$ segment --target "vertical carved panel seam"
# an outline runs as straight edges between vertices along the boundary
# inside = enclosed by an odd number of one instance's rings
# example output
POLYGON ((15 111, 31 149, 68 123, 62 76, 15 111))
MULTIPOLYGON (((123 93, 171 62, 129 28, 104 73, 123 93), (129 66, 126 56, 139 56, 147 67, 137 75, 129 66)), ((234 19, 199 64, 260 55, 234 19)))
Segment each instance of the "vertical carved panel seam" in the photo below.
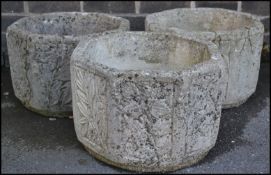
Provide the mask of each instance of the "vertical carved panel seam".
MULTIPOLYGON (((84 118, 79 119, 79 123, 83 129, 84 126, 86 131, 82 136, 85 139, 93 145, 97 145, 98 146, 102 149, 104 149, 104 144, 101 137, 100 136, 99 131, 96 120, 94 119, 95 115, 92 115, 91 117, 91 113, 89 110, 89 101, 87 97, 88 95, 85 91, 84 76, 81 71, 82 68, 76 68, 75 70, 76 76, 75 80, 76 90, 76 94, 78 98, 77 97, 78 100, 76 104, 77 105, 80 112, 82 117, 84 118), (96 136, 98 143, 93 142, 89 137, 88 132, 88 131, 93 130, 96 136)), ((93 92, 96 89, 92 89, 93 92)), ((92 98, 94 97, 89 97, 92 98)))

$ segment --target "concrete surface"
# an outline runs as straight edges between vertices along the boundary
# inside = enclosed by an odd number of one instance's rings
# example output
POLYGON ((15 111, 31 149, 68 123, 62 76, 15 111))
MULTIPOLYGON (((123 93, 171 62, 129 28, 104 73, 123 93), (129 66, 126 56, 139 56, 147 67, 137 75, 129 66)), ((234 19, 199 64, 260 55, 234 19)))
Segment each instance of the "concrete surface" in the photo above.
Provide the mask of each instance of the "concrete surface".
POLYGON ((46 116, 67 117, 72 113, 72 99, 71 92, 70 69, 70 58, 73 51, 81 39, 89 37, 92 38, 105 32, 112 32, 129 30, 130 26, 129 21, 125 19, 102 13, 62 12, 48 13, 40 15, 29 16, 21 19, 15 22, 7 28, 7 33, 6 37, 11 74, 15 95, 28 108, 33 111, 46 116))
POLYGON ((197 42, 189 38, 161 33, 139 32, 128 32, 124 31, 100 36, 93 40, 82 40, 73 52, 71 58, 71 76, 73 112, 76 133, 79 140, 94 157, 121 168, 142 172, 164 172, 173 171, 194 164, 204 157, 211 148, 215 145, 219 129, 222 103, 224 99, 227 78, 226 67, 224 61, 215 44, 208 42, 197 42))
POLYGON ((184 36, 190 36, 199 40, 211 41, 217 45, 225 60, 228 74, 228 78, 226 88, 226 97, 223 103, 222 109, 237 107, 244 103, 256 90, 260 65, 261 55, 261 51, 263 46, 264 26, 257 17, 250 14, 219 8, 177 8, 147 15, 145 21, 145 27, 146 31, 172 32, 184 36))
MULTIPOLYGON (((1 131, 1 145, 2 149, 1 156, 1 172, 4 173, 131 173, 131 172, 109 166, 91 157, 79 142, 76 137, 72 120, 67 118, 53 120, 42 116, 27 110, 14 96, 10 80, 9 70, 2 67, 1 74, 1 131)), ((222 111, 221 125, 216 145, 202 161, 191 167, 176 171, 175 173, 270 173, 270 158, 269 154, 270 142, 270 136, 269 132, 270 122, 270 63, 262 63, 260 71, 259 80, 256 91, 244 104, 237 108, 228 109, 222 111)))

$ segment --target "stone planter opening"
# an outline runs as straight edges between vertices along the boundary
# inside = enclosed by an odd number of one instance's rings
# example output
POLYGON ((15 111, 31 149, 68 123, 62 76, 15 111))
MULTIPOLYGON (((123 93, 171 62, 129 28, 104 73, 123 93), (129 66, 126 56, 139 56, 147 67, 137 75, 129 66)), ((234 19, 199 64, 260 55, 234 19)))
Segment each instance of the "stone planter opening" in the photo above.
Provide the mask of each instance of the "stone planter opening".
POLYGON ((202 40, 206 40, 214 42, 218 47, 224 58, 227 63, 228 77, 226 92, 226 97, 223 103, 223 108, 236 107, 243 103, 255 92, 258 79, 260 64, 260 59, 263 42, 264 27, 260 21, 251 15, 244 13, 222 9, 212 8, 203 8, 189 9, 184 8, 180 9, 176 9, 155 13, 147 16, 145 22, 145 27, 147 31, 173 32, 180 35, 189 36, 202 40))
POLYGON ((129 30, 129 20, 100 13, 61 12, 59 13, 51 13, 35 16, 26 17, 19 20, 7 28, 7 42, 9 57, 11 74, 13 86, 16 97, 20 99, 25 106, 31 110, 47 116, 57 116, 62 117, 72 115, 70 77, 70 57, 75 47, 82 38, 98 35, 102 32, 108 31, 129 30))
POLYGON ((221 113, 223 94, 225 67, 221 55, 217 52, 214 43, 200 42, 187 38, 182 38, 172 34, 168 34, 145 32, 119 32, 97 37, 93 39, 81 41, 72 54, 71 67, 71 78, 75 129, 78 139, 93 156, 112 165, 131 170, 147 172, 172 171, 195 163, 204 157, 214 145, 217 137, 221 113))

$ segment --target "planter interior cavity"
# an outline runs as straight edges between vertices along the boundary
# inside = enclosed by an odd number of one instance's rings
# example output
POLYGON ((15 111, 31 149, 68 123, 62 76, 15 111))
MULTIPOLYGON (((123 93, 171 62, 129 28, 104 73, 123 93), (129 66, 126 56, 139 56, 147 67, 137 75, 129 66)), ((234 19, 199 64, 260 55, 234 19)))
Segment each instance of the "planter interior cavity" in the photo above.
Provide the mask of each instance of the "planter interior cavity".
POLYGON ((166 35, 162 35, 158 37, 155 35, 151 35, 146 38, 139 36, 135 35, 131 35, 131 38, 120 42, 119 36, 115 35, 105 39, 96 40, 97 43, 90 43, 91 50, 86 50, 84 54, 88 55, 94 60, 98 63, 102 64, 109 67, 122 70, 180 70, 209 59, 210 55, 208 51, 206 46, 198 43, 194 41, 187 42, 186 40, 176 39, 173 37, 166 35))
POLYGON ((70 79, 70 56, 81 38, 90 37, 95 37, 105 31, 114 32, 120 30, 129 30, 129 20, 100 13, 61 12, 57 13, 51 13, 27 17, 20 19, 7 28, 7 41, 12 81, 14 90, 16 97, 20 99, 25 106, 30 109, 43 115, 50 116, 66 117, 72 114, 70 79))
POLYGON ((131 170, 147 172, 173 171, 193 164, 203 158, 214 145, 216 141, 219 125, 223 95, 225 65, 221 64, 222 56, 217 52, 214 44, 202 42, 167 34, 146 32, 121 32, 100 36, 94 39, 82 40, 72 54, 71 67, 71 76, 74 120, 76 133, 79 140, 92 155, 101 160, 112 165, 131 170))
POLYGON ((235 107, 245 102, 255 91, 257 83, 260 64, 260 58, 263 41, 264 28, 261 22, 255 17, 249 14, 224 9, 212 8, 203 8, 189 9, 184 8, 180 9, 174 9, 147 15, 145 22, 145 27, 147 31, 172 32, 184 36, 188 36, 196 38, 196 39, 212 41, 219 47, 219 50, 225 58, 224 58, 227 63, 228 73, 229 78, 227 82, 226 98, 223 105, 223 108, 235 107))

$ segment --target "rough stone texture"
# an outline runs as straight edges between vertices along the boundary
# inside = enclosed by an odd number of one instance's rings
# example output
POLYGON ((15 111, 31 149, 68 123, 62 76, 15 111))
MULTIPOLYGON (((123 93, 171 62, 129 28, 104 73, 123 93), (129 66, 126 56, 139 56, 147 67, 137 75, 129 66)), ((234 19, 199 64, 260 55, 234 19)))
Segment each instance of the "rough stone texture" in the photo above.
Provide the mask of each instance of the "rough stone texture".
POLYGON ((192 37, 202 40, 206 40, 214 42, 218 46, 220 51, 223 55, 224 59, 227 63, 228 79, 227 83, 226 98, 223 104, 223 108, 236 107, 243 103, 255 92, 258 79, 258 75, 260 66, 260 59, 263 42, 264 27, 260 21, 251 15, 228 10, 209 8, 187 9, 175 9, 153 14, 147 16, 145 22, 145 29, 148 31, 164 31, 176 33, 180 35, 189 35, 192 37))
POLYGON ((15 94, 27 108, 44 115, 55 116, 61 117, 71 115, 72 108, 71 103, 70 72, 70 57, 79 40, 87 35, 91 36, 106 31, 129 30, 129 21, 125 19, 97 13, 86 13, 64 12, 62 13, 53 13, 23 18, 12 24, 7 31, 7 43, 12 81, 15 94))
POLYGON ((216 46, 211 43, 201 43, 194 41, 189 37, 185 39, 174 35, 144 32, 122 32, 105 35, 94 39, 82 40, 73 52, 71 60, 71 77, 73 104, 73 115, 76 133, 79 140, 93 156, 112 165, 131 170, 147 172, 172 171, 195 163, 204 157, 215 144, 218 133, 222 101, 224 97, 223 90, 226 86, 225 82, 226 74, 225 64, 221 56, 216 50, 216 46))
MULTIPOLYGON (((43 173, 50 174, 90 174, 95 172, 97 174, 132 174, 132 172, 115 167, 104 163, 87 154, 82 145, 77 139, 74 129, 74 121, 68 118, 58 118, 54 122, 38 114, 30 111, 25 108, 14 95, 11 82, 9 68, 1 68, 1 134, 1 172, 4 174, 31 174, 39 174, 43 173), (3 95, 9 91, 9 95, 3 95)), ((201 161, 193 166, 182 169, 177 171, 172 174, 238 174, 261 174, 270 172, 270 69, 270 62, 261 64, 259 79, 256 91, 247 103, 237 108, 222 110, 219 132, 215 146, 211 149, 206 157, 201 161)))

